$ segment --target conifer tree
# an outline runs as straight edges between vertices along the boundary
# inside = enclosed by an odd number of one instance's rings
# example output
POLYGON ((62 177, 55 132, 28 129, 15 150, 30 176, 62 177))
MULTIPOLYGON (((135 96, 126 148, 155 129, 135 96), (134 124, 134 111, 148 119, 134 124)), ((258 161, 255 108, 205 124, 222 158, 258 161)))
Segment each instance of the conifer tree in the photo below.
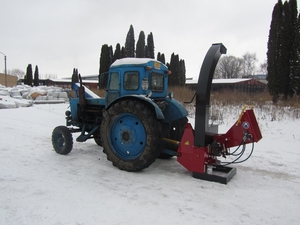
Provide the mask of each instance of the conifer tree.
POLYGON ((155 56, 154 51, 154 44, 153 35, 151 31, 147 38, 147 42, 146 55, 147 58, 151 58, 153 59, 155 58, 154 54, 155 56))
POLYGON ((179 86, 180 84, 180 69, 179 60, 179 56, 172 53, 170 62, 169 66, 169 70, 171 70, 171 74, 169 76, 169 85, 172 86, 179 86))
POLYGON ((160 57, 160 63, 161 61, 164 65, 165 63, 165 56, 163 52, 160 57))
POLYGON ((110 44, 109 49, 109 68, 110 66, 113 62, 114 53, 113 52, 113 48, 110 44))
POLYGON ((120 45, 121 44, 117 43, 115 51, 113 57, 113 62, 117 61, 116 60, 121 58, 121 52, 120 45))
POLYGON ((136 47, 136 58, 145 58, 145 35, 143 31, 141 31, 139 35, 139 36, 136 47))
MULTIPOLYGON (((98 83, 98 84, 100 88, 100 82, 101 74, 109 71, 109 68, 112 63, 113 56, 112 53, 112 46, 107 46, 109 45, 105 44, 103 46, 102 44, 100 59, 100 63, 98 83)), ((108 81, 106 80, 102 82, 105 84, 108 81)), ((106 76, 105 78, 107 78, 106 76)))
POLYGON ((109 45, 105 44, 103 46, 102 44, 100 59, 100 64, 99 75, 100 75, 105 72, 108 72, 109 68, 112 63, 112 46, 107 46, 109 45))
POLYGON ((27 74, 25 74, 23 80, 23 82, 26 86, 27 82, 27 74))
POLYGON ((145 56, 146 58, 150 58, 149 55, 148 50, 148 46, 146 44, 145 49, 145 56))
POLYGON ((272 18, 269 34, 268 45, 267 59, 268 69, 267 67, 268 73, 267 77, 268 83, 268 89, 274 103, 278 102, 279 96, 282 92, 282 87, 280 79, 281 79, 280 72, 280 57, 279 59, 281 49, 280 46, 281 34, 282 20, 281 20, 283 8, 281 0, 278 0, 273 9, 272 18))
POLYGON ((282 26, 280 36, 280 42, 281 46, 279 47, 280 49, 280 56, 279 54, 281 67, 280 69, 279 67, 281 75, 280 78, 282 88, 281 93, 284 97, 284 99, 287 99, 288 95, 291 95, 290 71, 290 64, 291 56, 293 41, 293 34, 291 20, 291 14, 290 7, 288 2, 285 2, 283 6, 283 10, 281 18, 282 18, 282 26))
MULTIPOLYGON (((71 78, 72 82, 72 84, 74 83, 78 83, 79 81, 78 73, 78 69, 73 68, 72 80, 71 78)), ((72 86, 71 88, 73 89, 73 85, 72 86)))
POLYGON ((294 59, 294 65, 293 78, 294 90, 297 95, 300 96, 300 14, 299 12, 298 21, 298 31, 294 41, 295 45, 295 52, 294 54, 296 55, 294 59))
POLYGON ((26 80, 24 80, 24 84, 26 84, 30 86, 32 86, 33 81, 32 66, 31 64, 28 64, 26 72, 26 80))
POLYGON ((127 34, 126 40, 125 43, 125 57, 135 57, 135 45, 134 30, 132 25, 130 25, 130 28, 127 34))
POLYGON ((165 63, 165 57, 163 53, 158 52, 157 57, 157 61, 159 61, 163 63, 164 65, 165 63))
POLYGON ((163 52, 160 56, 160 61, 164 64, 166 64, 165 54, 163 52))
POLYGON ((39 86, 39 74, 38 67, 36 64, 34 75, 34 86, 37 86, 35 87, 39 86))
POLYGON ((296 0, 286 1, 283 5, 281 0, 278 0, 273 10, 271 25, 269 35, 267 57, 268 55, 268 74, 267 78, 268 82, 268 89, 273 98, 273 103, 278 100, 281 94, 286 100, 288 96, 292 97, 295 93, 299 93, 299 72, 299 56, 300 58, 299 49, 300 44, 299 37, 299 21, 297 18, 298 13, 296 0))
POLYGON ((179 84, 180 86, 184 86, 186 81, 186 72, 185 61, 181 59, 180 58, 179 65, 179 84))
POLYGON ((160 61, 161 57, 161 53, 159 52, 158 51, 157 57, 157 61, 160 61))
POLYGON ((300 76, 299 72, 300 64, 300 27, 298 19, 298 12, 297 1, 295 0, 291 0, 289 1, 291 16, 292 36, 293 40, 291 52, 290 69, 290 91, 289 93, 291 97, 294 94, 300 95, 300 76))
POLYGON ((121 58, 125 58, 126 56, 125 52, 125 48, 126 47, 122 46, 121 51, 121 58))

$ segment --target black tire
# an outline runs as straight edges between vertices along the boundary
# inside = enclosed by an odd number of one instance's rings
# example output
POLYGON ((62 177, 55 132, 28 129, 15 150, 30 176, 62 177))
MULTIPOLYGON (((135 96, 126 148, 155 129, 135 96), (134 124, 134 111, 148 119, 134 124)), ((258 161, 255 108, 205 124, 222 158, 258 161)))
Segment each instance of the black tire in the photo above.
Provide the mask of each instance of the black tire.
POLYGON ((136 100, 128 99, 126 100, 121 100, 110 107, 102 122, 100 133, 101 135, 104 152, 107 156, 107 159, 111 161, 113 165, 122 170, 131 171, 140 171, 150 166, 155 161, 161 150, 162 139, 161 128, 156 118, 156 115, 151 111, 149 107, 140 101, 136 100))
POLYGON ((169 159, 173 157, 174 155, 169 154, 167 153, 163 153, 163 152, 159 154, 158 158, 161 159, 169 159))
POLYGON ((102 146, 102 143, 101 138, 95 137, 94 139, 95 143, 99 146, 102 146))
POLYGON ((58 154, 65 155, 71 152, 73 145, 73 140, 72 135, 68 128, 65 126, 59 126, 55 128, 52 133, 52 144, 54 149, 58 154))

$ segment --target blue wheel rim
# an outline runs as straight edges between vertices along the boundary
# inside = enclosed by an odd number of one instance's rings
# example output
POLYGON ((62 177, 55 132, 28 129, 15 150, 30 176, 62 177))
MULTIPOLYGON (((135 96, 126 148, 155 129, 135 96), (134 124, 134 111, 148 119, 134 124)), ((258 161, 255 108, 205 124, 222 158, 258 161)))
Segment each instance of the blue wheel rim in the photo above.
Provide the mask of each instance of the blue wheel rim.
POLYGON ((132 114, 126 113, 117 116, 112 122, 109 133, 110 137, 111 146, 113 147, 113 151, 122 159, 127 160, 132 160, 138 158, 143 152, 146 145, 146 132, 143 123, 135 116, 132 114))

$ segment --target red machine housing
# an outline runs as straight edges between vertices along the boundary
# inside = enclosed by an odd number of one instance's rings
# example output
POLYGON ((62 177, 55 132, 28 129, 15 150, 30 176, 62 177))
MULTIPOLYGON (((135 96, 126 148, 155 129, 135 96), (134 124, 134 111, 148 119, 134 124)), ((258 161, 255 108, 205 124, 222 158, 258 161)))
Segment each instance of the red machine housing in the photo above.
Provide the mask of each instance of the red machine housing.
POLYGON ((194 130, 190 123, 187 124, 181 141, 179 147, 177 161, 189 171, 193 172, 193 177, 206 180, 219 182, 225 184, 236 174, 236 169, 226 166, 222 166, 216 156, 224 156, 228 155, 230 147, 238 146, 259 141, 262 137, 256 118, 253 111, 253 106, 249 110, 246 106, 242 111, 242 112, 240 117, 234 125, 230 128, 226 134, 212 134, 207 133, 205 138, 206 142, 206 146, 202 147, 198 147, 193 144, 196 137, 194 135, 194 130))
POLYGON ((209 126, 209 121, 208 117, 210 108, 210 95, 212 80, 217 63, 222 54, 226 54, 227 50, 225 46, 221 43, 211 45, 206 55, 202 64, 199 76, 195 95, 196 99, 195 125, 193 130, 191 124, 187 124, 178 149, 178 162, 184 166, 188 170, 193 172, 193 177, 206 180, 219 182, 226 184, 236 173, 236 169, 222 165, 216 157, 230 155, 229 147, 238 146, 237 150, 243 145, 242 151, 231 155, 239 155, 232 163, 237 163, 237 160, 244 154, 245 146, 246 144, 259 141, 262 137, 260 130, 253 111, 253 107, 245 107, 237 121, 226 134, 217 134, 216 131, 209 126))

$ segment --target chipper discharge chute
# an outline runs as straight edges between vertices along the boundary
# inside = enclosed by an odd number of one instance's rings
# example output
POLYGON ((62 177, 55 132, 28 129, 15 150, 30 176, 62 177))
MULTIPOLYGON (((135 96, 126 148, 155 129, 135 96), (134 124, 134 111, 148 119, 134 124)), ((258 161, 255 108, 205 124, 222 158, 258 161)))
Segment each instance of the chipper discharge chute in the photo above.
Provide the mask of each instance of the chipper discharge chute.
POLYGON ((221 54, 226 54, 226 48, 221 44, 213 44, 207 53, 200 72, 196 94, 196 103, 195 128, 193 129, 190 123, 187 123, 185 130, 179 145, 177 156, 177 161, 185 167, 185 168, 193 173, 193 177, 205 180, 218 182, 226 184, 236 173, 236 168, 228 167, 227 165, 244 161, 249 158, 253 150, 253 145, 250 155, 242 160, 241 158, 245 151, 246 144, 258 142, 262 137, 252 106, 245 106, 240 116, 234 125, 224 134, 217 134, 217 126, 210 126, 208 121, 210 98, 210 92, 214 71, 221 54), (228 163, 222 163, 217 157, 221 156, 225 157, 229 155, 235 156, 235 159, 228 163), (237 146, 236 151, 230 152, 229 148, 237 146))

